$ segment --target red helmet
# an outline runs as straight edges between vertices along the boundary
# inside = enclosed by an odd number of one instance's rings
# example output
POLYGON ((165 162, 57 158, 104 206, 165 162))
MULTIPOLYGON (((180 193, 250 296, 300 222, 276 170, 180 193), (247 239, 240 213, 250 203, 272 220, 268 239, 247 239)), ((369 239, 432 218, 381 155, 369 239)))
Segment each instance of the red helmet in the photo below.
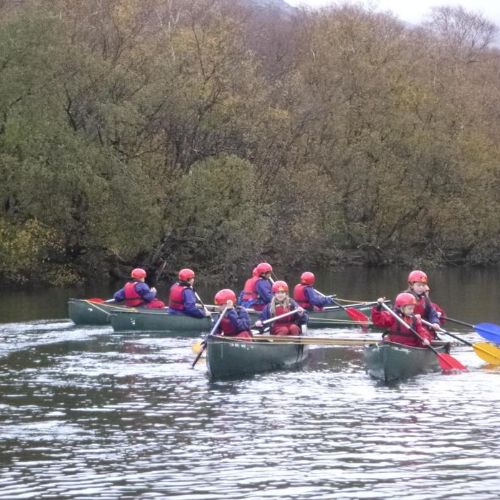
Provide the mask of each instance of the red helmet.
POLYGON ((256 272, 257 272, 259 276, 263 274, 268 272, 272 272, 272 267, 269 263, 263 262, 264 263, 259 263, 256 268, 256 272))
POLYGON ((223 289, 221 290, 215 294, 214 299, 215 304, 220 305, 225 305, 229 299, 230 300, 234 303, 236 302, 236 296, 234 292, 230 289, 223 289))
POLYGON ((414 295, 410 293, 406 292, 404 292, 397 295, 394 303, 396 308, 401 308, 408 305, 416 305, 416 299, 414 295))
POLYGON ((274 282, 272 286, 272 292, 275 293, 281 291, 288 292, 289 289, 287 283, 283 281, 279 280, 275 282, 274 282))
POLYGON ((427 283, 428 279, 427 275, 423 271, 417 270, 413 270, 415 271, 410 272, 408 276, 408 283, 411 284, 418 282, 423 283, 427 283))
POLYGON ((303 272, 300 278, 302 284, 310 285, 314 284, 315 280, 315 275, 311 272, 303 272))
POLYGON ((259 271, 258 273, 257 265, 252 271, 252 276, 254 277, 258 277, 259 275, 259 271))
POLYGON ((195 274, 193 270, 186 268, 180 270, 178 276, 180 281, 187 281, 190 279, 195 277, 195 274))
POLYGON ((147 274, 145 270, 141 268, 136 268, 131 271, 131 277, 138 280, 143 279, 145 278, 147 274))

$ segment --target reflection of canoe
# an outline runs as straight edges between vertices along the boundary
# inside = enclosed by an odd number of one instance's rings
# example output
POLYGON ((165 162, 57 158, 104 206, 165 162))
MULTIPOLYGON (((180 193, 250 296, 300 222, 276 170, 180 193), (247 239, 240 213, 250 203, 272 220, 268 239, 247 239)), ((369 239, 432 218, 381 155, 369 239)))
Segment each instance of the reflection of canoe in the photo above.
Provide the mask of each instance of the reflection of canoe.
MULTIPOLYGON (((375 327, 373 327, 370 319, 371 313, 371 309, 375 303, 371 302, 372 303, 360 303, 348 304, 343 307, 353 308, 363 312, 369 320, 366 324, 355 321, 354 322, 340 306, 329 306, 321 311, 314 311, 308 312, 308 328, 357 327, 364 326, 368 326, 372 329, 379 330, 375 327)), ((257 320, 259 316, 259 313, 249 311, 253 320, 257 320)))
POLYGON ((176 315, 168 314, 165 309, 134 309, 117 311, 112 314, 110 319, 113 330, 118 332, 133 331, 166 332, 178 332, 182 335, 198 335, 202 332, 208 332, 211 327, 211 322, 209 318, 196 318, 184 315, 176 315))
POLYGON ((209 335, 207 345, 207 365, 210 378, 215 379, 226 379, 252 375, 258 373, 297 367, 303 362, 307 355, 308 349, 306 345, 293 343, 273 342, 271 336, 263 340, 246 341, 209 335))
MULTIPOLYGON (((432 372, 437 372, 441 370, 439 364, 436 354, 431 350, 427 348, 411 347, 400 344, 388 342, 384 342, 368 346, 364 352, 365 363, 368 374, 377 379, 388 382, 405 379, 420 374, 432 372)), ((434 344, 437 350, 445 353, 445 348, 444 343, 434 344)))
POLYGON ((74 298, 68 300, 68 313, 69 317, 75 324, 82 325, 105 325, 110 323, 110 314, 116 311, 125 310, 129 310, 130 308, 112 303, 96 302, 86 299, 72 299, 74 298))

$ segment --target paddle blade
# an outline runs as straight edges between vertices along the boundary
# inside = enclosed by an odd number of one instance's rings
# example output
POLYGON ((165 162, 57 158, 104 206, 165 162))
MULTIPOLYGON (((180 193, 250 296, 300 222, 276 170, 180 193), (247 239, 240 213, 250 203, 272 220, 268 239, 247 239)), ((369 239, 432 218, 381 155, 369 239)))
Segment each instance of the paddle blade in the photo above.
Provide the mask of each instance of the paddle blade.
POLYGON ((345 310, 348 316, 355 321, 361 323, 363 331, 365 332, 369 329, 367 327, 368 325, 370 320, 369 319, 363 312, 358 310, 358 309, 350 307, 349 307, 345 309, 345 310))
POLYGON ((500 349, 493 345, 485 342, 480 342, 482 343, 477 343, 473 344, 473 348, 476 354, 482 359, 491 365, 500 365, 500 349))
POLYGON ((191 366, 191 368, 194 368, 199 360, 202 356, 207 346, 207 342, 205 341, 204 340, 201 344, 201 347, 191 366))
POLYGON ((202 340, 198 340, 194 342, 191 347, 192 347, 192 351, 194 354, 198 354, 201 350, 203 348, 203 344, 202 340))
POLYGON ((474 326, 474 330, 475 329, 477 333, 487 340, 491 342, 496 344, 500 344, 500 326, 495 324, 489 323, 481 323, 474 326))
POLYGON ((439 353, 437 356, 441 368, 443 372, 462 371, 467 371, 467 368, 463 365, 455 358, 447 354, 443 354, 439 353))
POLYGON ((92 298, 86 299, 90 302, 98 303, 102 303, 106 301, 105 300, 101 298, 94 297, 92 298))

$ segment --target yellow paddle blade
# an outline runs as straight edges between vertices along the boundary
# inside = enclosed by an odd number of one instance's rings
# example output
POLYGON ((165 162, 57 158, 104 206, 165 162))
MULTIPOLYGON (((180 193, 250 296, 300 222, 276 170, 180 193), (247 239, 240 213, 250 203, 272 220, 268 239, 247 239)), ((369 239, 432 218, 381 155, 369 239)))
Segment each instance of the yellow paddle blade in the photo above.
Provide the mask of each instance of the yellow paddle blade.
POLYGON ((482 359, 490 364, 495 365, 500 365, 500 349, 492 344, 485 342, 480 342, 478 343, 474 343, 473 346, 475 353, 482 359))
POLYGON ((202 346, 202 340, 196 340, 192 345, 192 351, 194 354, 198 354, 201 350, 202 346))

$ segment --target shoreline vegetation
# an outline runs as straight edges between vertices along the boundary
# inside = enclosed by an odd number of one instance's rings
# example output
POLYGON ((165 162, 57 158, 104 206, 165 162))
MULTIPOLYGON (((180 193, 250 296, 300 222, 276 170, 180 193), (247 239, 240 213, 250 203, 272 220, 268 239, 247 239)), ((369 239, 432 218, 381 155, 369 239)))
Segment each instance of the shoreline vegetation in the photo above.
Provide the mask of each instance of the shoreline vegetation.
POLYGON ((375 13, 360 6, 336 6, 315 11, 263 8, 248 0, 18 0, 0 3, 0 276, 3 285, 30 286, 37 284, 62 287, 84 282, 123 279, 132 267, 141 266, 158 278, 188 265, 206 276, 235 279, 247 274, 258 261, 270 261, 278 270, 345 265, 379 266, 392 264, 430 267, 494 264, 500 262, 500 49, 494 45, 497 27, 480 15, 457 7, 434 8, 425 23, 410 27, 392 15, 375 13))

